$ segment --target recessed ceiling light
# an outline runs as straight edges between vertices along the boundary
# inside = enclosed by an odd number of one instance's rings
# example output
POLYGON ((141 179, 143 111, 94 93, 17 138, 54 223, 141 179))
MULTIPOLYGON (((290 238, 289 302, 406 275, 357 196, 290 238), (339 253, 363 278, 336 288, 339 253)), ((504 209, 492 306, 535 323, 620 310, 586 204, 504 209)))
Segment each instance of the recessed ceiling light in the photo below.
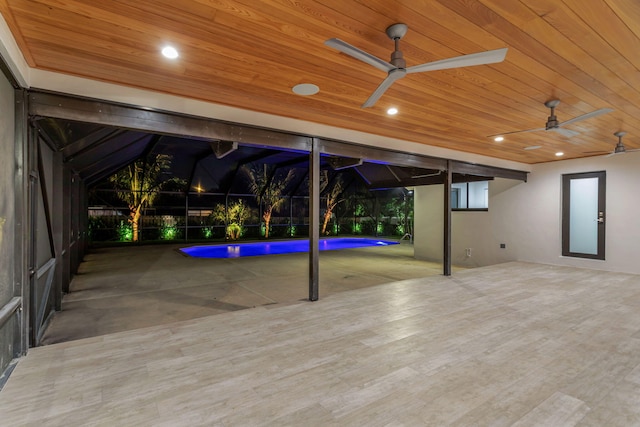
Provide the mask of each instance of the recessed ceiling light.
POLYGON ((318 93, 320 89, 317 85, 308 83, 303 83, 295 86, 292 89, 293 92, 299 95, 306 96, 314 95, 314 94, 318 93))
POLYGON ((387 114, 390 115, 394 115, 398 113, 398 109, 394 107, 387 109, 387 114))
POLYGON ((504 138, 503 136, 498 136, 494 138, 494 141, 497 142, 501 142, 505 139, 504 138))
POLYGON ((170 46, 167 46, 163 47, 161 52, 164 57, 171 59, 175 59, 179 56, 178 52, 174 47, 170 46))
POLYGON ((541 146, 537 145, 532 145, 534 146, 529 146, 524 148, 524 150, 535 150, 541 148, 541 146))
POLYGON ((562 156, 565 154, 562 152, 557 152, 554 154, 558 157, 562 156))

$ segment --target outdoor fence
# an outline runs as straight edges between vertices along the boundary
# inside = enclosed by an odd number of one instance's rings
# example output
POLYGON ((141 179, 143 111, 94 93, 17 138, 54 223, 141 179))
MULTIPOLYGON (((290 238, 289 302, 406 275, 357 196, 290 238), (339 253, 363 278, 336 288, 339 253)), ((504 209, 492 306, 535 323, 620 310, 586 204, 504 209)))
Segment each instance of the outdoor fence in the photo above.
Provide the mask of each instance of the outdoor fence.
MULTIPOLYGON (((262 217, 263 210, 254 194, 191 193, 168 192, 160 192, 154 205, 141 211, 138 229, 138 241, 189 241, 243 239, 259 239, 265 236, 265 224, 262 217)), ((408 228, 413 209, 412 203, 406 203, 406 196, 400 212, 385 212, 383 207, 398 196, 391 193, 366 197, 351 196, 335 209, 325 231, 325 235, 402 236, 410 232, 408 228)), ((92 204, 89 208, 89 235, 92 242, 134 241, 134 237, 129 208, 119 201, 114 190, 94 190, 92 204)), ((272 215, 269 227, 269 238, 309 237, 309 196, 288 196, 272 215)), ((324 212, 321 208, 321 225, 324 220, 324 212)), ((322 207, 326 201, 321 200, 322 207)))

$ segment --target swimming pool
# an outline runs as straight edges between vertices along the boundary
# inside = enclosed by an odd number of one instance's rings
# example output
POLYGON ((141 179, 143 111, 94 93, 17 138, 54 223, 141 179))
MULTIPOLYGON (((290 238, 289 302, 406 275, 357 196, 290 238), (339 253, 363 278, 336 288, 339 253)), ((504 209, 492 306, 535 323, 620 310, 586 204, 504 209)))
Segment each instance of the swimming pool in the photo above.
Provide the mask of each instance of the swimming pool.
MULTIPOLYGON (((192 257, 203 258, 234 258, 256 256, 291 253, 308 252, 309 246, 309 239, 302 239, 299 240, 263 242, 220 245, 209 245, 180 248, 181 252, 192 257)), ((375 246, 385 246, 397 244, 399 242, 386 240, 367 238, 328 238, 330 239, 319 239, 319 248, 321 251, 346 249, 375 246)))

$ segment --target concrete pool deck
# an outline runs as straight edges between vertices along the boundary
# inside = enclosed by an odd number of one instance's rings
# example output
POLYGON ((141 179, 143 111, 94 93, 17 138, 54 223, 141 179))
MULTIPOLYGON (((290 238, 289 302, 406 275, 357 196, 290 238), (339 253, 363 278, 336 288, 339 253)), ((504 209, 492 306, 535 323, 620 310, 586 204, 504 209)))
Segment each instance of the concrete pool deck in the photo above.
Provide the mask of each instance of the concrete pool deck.
MULTIPOLYGON (((308 298, 308 253, 303 253, 229 259, 196 259, 184 255, 177 250, 187 245, 164 245, 100 248, 90 250, 70 286, 70 293, 64 296, 61 312, 56 313, 44 335, 43 345, 108 334, 261 306, 290 304, 308 298)), ((378 285, 402 280, 442 274, 442 264, 416 260, 413 256, 413 246, 405 241, 399 245, 320 252, 320 298, 339 292, 378 285)))

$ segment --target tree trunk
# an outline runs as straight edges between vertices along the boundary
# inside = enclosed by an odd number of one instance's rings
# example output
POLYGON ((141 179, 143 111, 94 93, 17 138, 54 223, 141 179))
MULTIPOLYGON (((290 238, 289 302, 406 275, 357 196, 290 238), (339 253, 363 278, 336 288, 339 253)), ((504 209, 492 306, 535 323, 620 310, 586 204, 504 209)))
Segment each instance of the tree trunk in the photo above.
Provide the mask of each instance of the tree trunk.
POLYGON ((139 227, 139 222, 141 214, 141 209, 134 209, 131 216, 132 228, 132 238, 133 242, 137 242, 139 239, 139 233, 138 235, 139 227))
POLYGON ((272 210, 271 208, 267 208, 264 212, 263 214, 263 218, 265 222, 265 239, 269 239, 269 228, 271 217, 272 210))
POLYGON ((323 224, 321 233, 324 235, 326 232, 326 230, 327 226, 332 214, 332 210, 330 209, 328 209, 325 211, 323 224))

